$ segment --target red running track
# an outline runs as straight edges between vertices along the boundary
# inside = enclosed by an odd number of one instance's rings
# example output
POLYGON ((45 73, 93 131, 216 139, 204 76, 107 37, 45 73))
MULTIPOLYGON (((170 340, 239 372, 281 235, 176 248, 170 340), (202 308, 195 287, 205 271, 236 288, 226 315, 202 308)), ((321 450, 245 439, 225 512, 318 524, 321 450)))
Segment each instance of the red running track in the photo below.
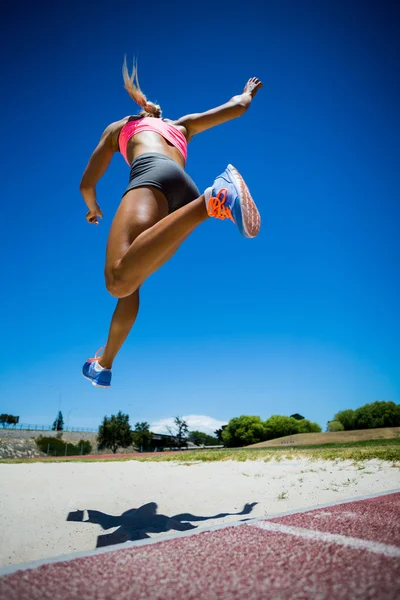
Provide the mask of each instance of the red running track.
POLYGON ((385 495, 270 519, 248 521, 240 524, 152 543, 132 543, 130 547, 61 562, 55 562, 30 569, 17 571, 0 579, 0 597, 6 600, 140 600, 309 600, 351 600, 355 599, 392 600, 400 598, 400 493, 385 495))

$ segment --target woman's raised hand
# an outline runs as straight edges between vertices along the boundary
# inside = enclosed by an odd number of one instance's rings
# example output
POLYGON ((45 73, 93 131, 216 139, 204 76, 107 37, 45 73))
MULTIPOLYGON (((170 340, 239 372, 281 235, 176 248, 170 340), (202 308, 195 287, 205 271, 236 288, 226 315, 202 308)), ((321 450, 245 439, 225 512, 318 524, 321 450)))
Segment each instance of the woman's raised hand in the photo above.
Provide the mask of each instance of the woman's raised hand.
POLYGON ((259 89, 261 89, 263 86, 262 82, 257 78, 253 77, 249 79, 244 88, 243 93, 250 93, 252 97, 253 98, 259 89))

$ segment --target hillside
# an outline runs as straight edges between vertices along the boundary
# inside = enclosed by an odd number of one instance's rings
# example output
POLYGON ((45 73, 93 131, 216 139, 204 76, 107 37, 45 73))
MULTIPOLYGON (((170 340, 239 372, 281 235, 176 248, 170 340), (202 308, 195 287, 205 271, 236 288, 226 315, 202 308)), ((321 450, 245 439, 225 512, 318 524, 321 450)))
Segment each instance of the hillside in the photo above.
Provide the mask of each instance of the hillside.
POLYGON ((266 447, 289 446, 314 445, 355 442, 368 440, 391 439, 400 437, 400 427, 391 427, 383 428, 359 430, 335 432, 297 434, 283 437, 247 446, 249 448, 261 448, 266 447))

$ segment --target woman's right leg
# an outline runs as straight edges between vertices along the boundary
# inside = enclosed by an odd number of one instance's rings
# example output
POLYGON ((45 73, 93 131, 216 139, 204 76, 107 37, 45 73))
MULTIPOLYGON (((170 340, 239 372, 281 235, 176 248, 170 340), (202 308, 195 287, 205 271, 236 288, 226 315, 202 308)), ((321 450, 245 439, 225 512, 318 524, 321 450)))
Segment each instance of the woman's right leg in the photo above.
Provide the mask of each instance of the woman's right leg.
POLYGON ((237 225, 240 232, 247 237, 256 237, 260 227, 260 215, 242 176, 229 164, 224 173, 215 179, 212 187, 207 191, 207 208, 204 194, 152 225, 148 226, 140 233, 133 238, 128 248, 124 247, 121 253, 121 237, 140 219, 147 219, 146 207, 149 202, 162 203, 167 201, 164 195, 157 189, 148 187, 133 189, 126 194, 118 210, 110 233, 105 272, 107 289, 114 297, 121 298, 131 295, 151 275, 170 258, 172 249, 180 245, 197 226, 212 216, 222 219, 229 218, 237 225))

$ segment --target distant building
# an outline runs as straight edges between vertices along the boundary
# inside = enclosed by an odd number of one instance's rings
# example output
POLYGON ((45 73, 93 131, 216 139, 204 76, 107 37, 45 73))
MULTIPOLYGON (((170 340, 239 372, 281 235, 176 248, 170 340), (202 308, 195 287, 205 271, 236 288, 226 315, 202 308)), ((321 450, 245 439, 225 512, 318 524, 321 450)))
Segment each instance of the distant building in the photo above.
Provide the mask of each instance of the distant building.
POLYGON ((176 446, 176 441, 174 437, 170 435, 166 434, 152 433, 152 438, 150 442, 150 446, 152 450, 155 450, 156 448, 161 451, 165 448, 170 448, 176 446))

